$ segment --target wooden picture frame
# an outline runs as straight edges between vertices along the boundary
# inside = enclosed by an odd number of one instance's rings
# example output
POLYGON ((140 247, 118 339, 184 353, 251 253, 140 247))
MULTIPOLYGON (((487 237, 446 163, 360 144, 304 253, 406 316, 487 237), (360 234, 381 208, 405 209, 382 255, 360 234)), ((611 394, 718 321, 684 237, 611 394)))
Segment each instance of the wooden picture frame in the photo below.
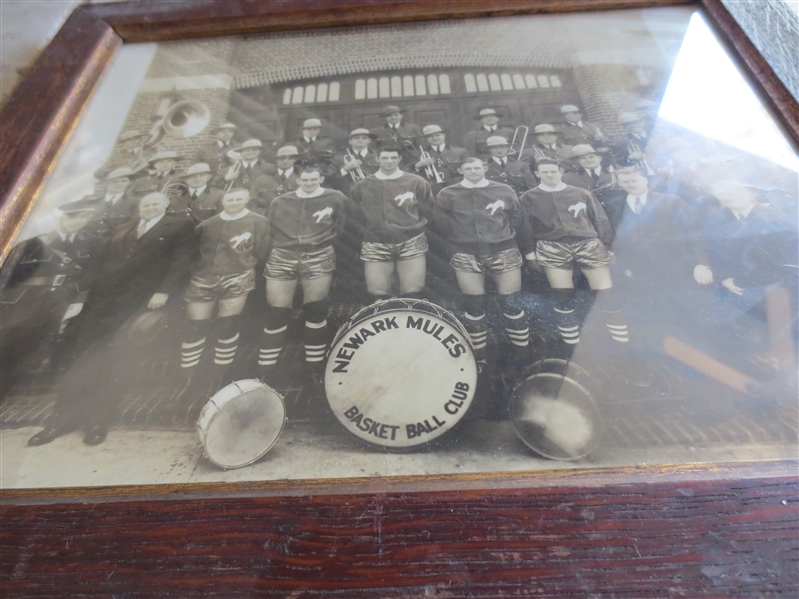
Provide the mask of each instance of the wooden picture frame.
MULTIPOLYGON (((428 597, 538 596, 543 597, 792 596, 799 592, 797 572, 797 463, 793 460, 764 462, 510 473, 326 481, 172 485, 3 491, 0 511, 3 552, 0 577, 6 596, 103 596, 428 597)), ((416 0, 376 0, 253 2, 202 1, 196 2, 131 2, 80 7, 72 15, 0 113, 0 233, 4 258, 115 51, 124 43, 367 24, 692 4, 699 5, 791 136, 799 141, 799 105, 718 0, 597 0, 516 0, 423 3, 416 0)))

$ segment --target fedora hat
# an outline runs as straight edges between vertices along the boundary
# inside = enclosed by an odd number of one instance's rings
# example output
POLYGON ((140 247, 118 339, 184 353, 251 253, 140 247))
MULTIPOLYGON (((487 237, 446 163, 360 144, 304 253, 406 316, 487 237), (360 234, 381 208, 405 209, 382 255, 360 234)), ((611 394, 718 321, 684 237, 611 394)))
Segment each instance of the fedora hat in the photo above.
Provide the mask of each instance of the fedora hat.
POLYGON ((399 113, 405 114, 406 110, 402 109, 398 106, 394 105, 390 105, 383 108, 380 112, 380 116, 386 117, 392 114, 399 113))
POLYGON ((237 128, 236 124, 230 123, 223 123, 218 126, 214 129, 214 133, 224 129, 236 130, 237 128))
POLYGON ((439 133, 445 133, 447 132, 438 125, 427 125, 422 129, 423 136, 427 136, 432 135, 439 133))
POLYGON ((495 116, 498 118, 502 118, 504 115, 492 108, 484 108, 479 110, 478 114, 474 119, 479 120, 486 116, 495 116))
POLYGON ((357 136, 363 135, 368 136, 373 139, 377 137, 377 136, 365 128, 356 128, 350 132, 348 139, 357 136))
POLYGON ((309 128, 321 128, 322 126, 321 120, 317 118, 310 118, 303 121, 302 129, 309 128))
POLYGON ((245 149, 254 148, 261 149, 263 145, 261 141, 256 139, 250 139, 241 144, 241 146, 230 151, 239 152, 245 149))
POLYGON ((585 155, 592 154, 596 154, 598 155, 607 151, 605 150, 597 150, 593 148, 590 144, 576 144, 572 149, 572 153, 570 157, 571 158, 575 159, 585 155))
POLYGON ((148 163, 151 164, 160 160, 169 159, 178 160, 179 158, 178 154, 175 151, 169 150, 158 152, 148 159, 148 163))
POLYGON ((485 143, 487 147, 492 147, 506 145, 511 145, 506 138, 501 136, 492 136, 487 138, 485 143))
POLYGON ((555 129, 552 125, 548 124, 540 124, 535 126, 534 130, 534 134, 556 133, 555 129))
POLYGON ((277 150, 276 157, 295 157, 299 155, 299 151, 295 146, 291 145, 287 145, 282 147, 277 150))
POLYGON ((181 177, 184 178, 199 174, 204 174, 213 175, 209 165, 206 163, 196 163, 191 165, 181 177))

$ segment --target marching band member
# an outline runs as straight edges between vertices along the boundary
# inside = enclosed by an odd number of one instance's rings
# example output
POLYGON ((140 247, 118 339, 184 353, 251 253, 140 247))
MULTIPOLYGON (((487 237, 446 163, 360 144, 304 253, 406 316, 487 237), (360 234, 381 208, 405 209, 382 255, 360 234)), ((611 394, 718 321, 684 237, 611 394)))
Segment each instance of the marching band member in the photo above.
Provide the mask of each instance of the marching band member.
POLYGON ((129 190, 134 172, 128 167, 121 167, 111 171, 101 183, 102 195, 94 195, 88 196, 84 199, 95 202, 95 210, 90 221, 86 227, 86 231, 103 239, 107 238, 116 227, 131 220, 138 209, 138 200, 130 194, 129 190))
POLYGON ((446 187, 456 182, 459 177, 458 170, 463 160, 468 157, 467 149, 451 146, 446 143, 446 133, 439 125, 429 125, 424 127, 422 133, 425 141, 420 150, 428 155, 423 159, 420 152, 416 152, 411 158, 416 174, 426 179, 434 194, 446 187))
POLYGON ((649 139, 644 122, 635 114, 628 112, 621 112, 618 118, 618 122, 623 128, 625 133, 614 146, 613 150, 615 161, 619 166, 635 166, 647 177, 652 177, 655 173, 651 164, 651 158, 645 153, 649 139))
POLYGON ((562 179, 563 183, 584 189, 592 193, 602 206, 608 218, 612 228, 615 232, 621 218, 625 193, 617 185, 612 166, 606 166, 603 162, 602 155, 607 153, 607 150, 596 150, 589 144, 579 144, 573 147, 571 160, 579 165, 578 169, 564 174, 562 179))
POLYGON ((222 178, 217 178, 216 187, 231 187, 250 190, 257 177, 274 173, 276 169, 275 165, 261 158, 263 145, 261 141, 256 139, 249 139, 240 146, 231 150, 241 155, 241 159, 229 167, 222 178))
POLYGON ((323 169, 325 173, 328 173, 331 162, 332 163, 334 151, 334 143, 332 139, 320 136, 322 124, 320 119, 316 118, 310 118, 304 120, 301 131, 302 135, 291 143, 300 152, 299 163, 303 166, 307 166, 316 165, 323 169))
POLYGON ((364 263, 364 268, 367 291, 377 299, 382 299, 390 296, 393 276, 395 269, 399 277, 401 295, 408 297, 419 296, 425 287, 427 241, 424 229, 432 213, 434 199, 429 185, 421 177, 400 171, 400 148, 386 147, 379 151, 378 160, 381 168, 377 172, 356 183, 351 192, 353 217, 360 229, 362 238, 361 259, 364 263))
POLYGON ((251 202, 250 206, 253 211, 265 216, 268 212, 269 206, 274 199, 280 195, 296 190, 299 186, 299 180, 298 173, 295 167, 299 154, 298 149, 290 144, 278 149, 276 156, 277 168, 276 172, 259 176, 253 183, 250 189, 251 202))
POLYGON ((151 193, 160 192, 171 183, 176 182, 176 174, 175 167, 179 158, 176 151, 159 151, 147 160, 152 169, 148 175, 139 178, 134 181, 130 187, 128 194, 137 199, 141 198, 151 193))
POLYGON ((514 134, 514 129, 504 126, 498 124, 503 115, 492 108, 484 108, 479 110, 476 120, 480 122, 481 126, 477 129, 467 133, 465 144, 469 156, 475 156, 486 159, 491 155, 485 143, 488 138, 494 136, 500 136, 511 140, 514 134))
POLYGON ((217 373, 222 374, 234 360, 240 334, 239 319, 249 294, 255 287, 255 265, 265 258, 268 250, 270 223, 266 218, 246 208, 249 201, 249 192, 245 189, 233 189, 223 196, 221 213, 201 222, 195 229, 200 253, 192 268, 191 281, 184 297, 187 303, 188 324, 181 349, 181 368, 189 375, 200 362, 215 312, 216 316, 216 342, 214 350, 214 361, 217 373))
POLYGON ((583 117, 582 113, 578 107, 573 105, 563 105, 560 111, 566 121, 560 127, 560 131, 563 137, 564 144, 568 146, 574 146, 580 144, 589 144, 593 143, 603 145, 606 141, 604 136, 596 125, 583 121, 583 117))
POLYGON ((350 134, 348 141, 348 149, 335 155, 331 177, 336 189, 348 196, 355 183, 361 179, 373 174, 379 170, 379 165, 376 153, 369 148, 370 144, 376 136, 367 129, 363 128, 355 128, 350 134))
POLYGON ((171 200, 170 213, 182 210, 197 223, 201 222, 221 212, 221 201, 224 194, 221 190, 211 187, 209 183, 215 174, 207 163, 195 163, 190 166, 185 173, 177 178, 185 183, 185 192, 171 200))
POLYGON ((411 123, 404 123, 403 119, 406 111, 395 105, 389 105, 382 109, 379 115, 387 120, 384 125, 371 130, 371 134, 375 136, 375 146, 378 151, 384 147, 392 147, 399 148, 401 153, 402 160, 407 160, 410 156, 408 151, 402 143, 406 141, 416 144, 422 133, 418 125, 411 123))
POLYGON ((524 212, 512 187, 486 179, 486 166, 479 157, 467 157, 459 169, 464 178, 458 183, 442 190, 436 198, 437 225, 444 232, 451 247, 451 265, 455 271, 457 281, 464 298, 464 322, 479 361, 484 361, 487 333, 485 306, 485 274, 490 273, 502 298, 505 329, 514 348, 525 348, 529 346, 530 333, 521 296, 521 269, 523 262, 516 240, 517 235, 527 247, 531 242, 524 212))
POLYGON ((564 161, 571 156, 572 148, 559 142, 557 132, 553 126, 549 124, 539 124, 534 127, 533 133, 536 140, 534 144, 530 147, 525 149, 519 159, 532 167, 534 167, 538 160, 536 157, 544 157, 564 161))
POLYGON ((508 140, 500 136, 491 136, 486 141, 486 145, 492 157, 486 161, 487 168, 486 177, 489 180, 510 185, 518 195, 536 186, 537 182, 526 163, 508 158, 511 148, 508 140))
POLYGON ((199 148, 194 157, 194 163, 207 163, 214 174, 218 173, 221 169, 229 167, 231 163, 231 159, 226 154, 233 149, 233 140, 235 133, 236 125, 229 123, 220 124, 214 131, 215 140, 199 148))
POLYGON ((327 350, 328 336, 327 327, 328 297, 337 258, 332 244, 343 229, 347 198, 339 191, 320 187, 324 179, 317 165, 303 168, 299 178, 299 188, 274 199, 269 207, 268 218, 272 226, 272 249, 265 267, 267 309, 258 360, 258 365, 270 373, 277 362, 284 345, 298 281, 303 292, 304 343, 306 363, 313 367, 321 367, 327 350))
POLYGON ((586 190, 562 183, 563 170, 558 161, 553 159, 540 159, 537 164, 536 175, 542 181, 539 186, 523 194, 520 200, 529 220, 533 238, 536 242, 533 250, 525 256, 532 266, 541 266, 556 297, 555 311, 560 335, 565 344, 573 345, 579 343, 579 322, 575 313, 575 293, 573 281, 573 269, 575 265, 581 269, 593 291, 605 291, 603 305, 605 323, 613 340, 620 343, 628 343, 628 330, 621 314, 621 308, 611 290, 613 286, 609 266, 611 260, 607 247, 612 239, 612 230, 603 209, 591 193, 586 190))

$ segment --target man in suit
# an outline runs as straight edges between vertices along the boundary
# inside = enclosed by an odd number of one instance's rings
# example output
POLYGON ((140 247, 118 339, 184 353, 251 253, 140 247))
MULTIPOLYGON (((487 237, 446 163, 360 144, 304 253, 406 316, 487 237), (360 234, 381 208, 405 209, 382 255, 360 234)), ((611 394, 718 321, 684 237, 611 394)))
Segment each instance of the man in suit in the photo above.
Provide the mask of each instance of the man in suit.
POLYGON ((564 105, 560 111, 566 121, 560 127, 560 131, 565 145, 574 146, 580 144, 597 144, 601 146, 605 144, 606 140, 604 136, 596 125, 584 121, 582 113, 577 106, 571 105, 564 105))
POLYGON ((421 149, 429 155, 422 160, 420 152, 415 152, 411 159, 415 173, 425 178, 430 186, 434 196, 442 189, 457 182, 461 178, 458 171, 463 161, 469 156, 465 148, 453 147, 446 142, 446 132, 438 125, 426 125, 422 131, 424 139, 421 149))
POLYGON ((595 150, 590 144, 578 144, 572 148, 571 161, 576 163, 580 168, 564 174, 562 181, 566 184, 584 189, 592 193, 601 204, 611 224, 611 228, 615 231, 619 223, 626 194, 617 185, 613 171, 613 167, 608 164, 609 160, 603 161, 603 155, 607 154, 607 150, 595 150))
POLYGON ((302 127, 301 136, 290 144, 298 149, 299 155, 298 161, 301 166, 308 166, 315 165, 321 168, 324 172, 324 174, 328 174, 333 160, 334 150, 334 143, 332 139, 321 136, 321 132, 322 124, 320 119, 316 118, 309 118, 304 121, 302 127))
POLYGON ((210 143, 200 147, 197 151, 194 157, 194 163, 203 163, 208 164, 212 172, 216 174, 222 169, 230 166, 231 161, 227 154, 233 147, 233 138, 235 134, 236 125, 229 123, 225 123, 214 129, 215 140, 210 143))
POLYGON ((290 144, 278 149, 276 157, 277 166, 276 173, 259 176, 250 188, 250 209, 263 216, 267 215, 271 202, 278 196, 296 190, 299 186, 298 172, 295 167, 299 154, 298 149, 290 144))
POLYGON ((504 116, 492 108, 483 108, 479 110, 476 120, 480 122, 480 127, 475 130, 468 132, 465 142, 465 145, 469 156, 476 156, 485 160, 490 157, 490 153, 486 144, 488 138, 494 136, 504 137, 512 140, 515 130, 509 127, 499 125, 499 120, 504 116))
POLYGON ((111 171, 100 184, 100 193, 85 197, 95 203, 95 208, 91 220, 86 227, 86 231, 103 239, 107 238, 116 227, 134 218, 138 205, 138 200, 128 192, 135 172, 128 167, 121 167, 111 171))
POLYGON ((212 187, 208 184, 214 175, 209 165, 205 163, 195 163, 190 166, 185 173, 177 178, 185 183, 185 190, 180 196, 172 197, 168 213, 178 214, 182 213, 192 219, 195 223, 199 223, 221 212, 221 200, 224 194, 221 190, 212 187))
POLYGON ((416 145, 422 134, 421 130, 417 124, 403 122, 405 110, 395 105, 389 105, 382 109, 379 115, 387 120, 384 125, 370 130, 374 136, 376 149, 379 150, 385 147, 389 146, 401 149, 402 153, 401 158, 404 162, 410 158, 410 154, 404 142, 410 142, 416 145))
POLYGON ((556 129, 552 125, 544 123, 535 126, 533 132, 535 140, 531 146, 523 151, 520 160, 524 162, 534 169, 538 160, 544 158, 555 159, 563 163, 564 170, 572 170, 570 165, 565 162, 572 154, 572 147, 564 144, 558 139, 558 135, 556 129))
POLYGON ((501 136, 492 136, 485 141, 491 156, 486 162, 486 179, 511 186, 518 195, 520 195, 536 186, 537 181, 526 163, 508 157, 511 150, 509 141, 501 136))
POLYGON ((85 430, 84 443, 96 446, 104 441, 121 393, 136 371, 129 357, 131 349, 115 340, 114 335, 121 325, 140 311, 161 309, 169 302, 180 301, 180 293, 194 254, 193 226, 190 220, 166 214, 170 199, 163 194, 157 192, 144 196, 139 203, 139 219, 118 226, 112 233, 97 269, 92 290, 85 304, 84 314, 75 345, 76 361, 58 387, 59 391, 54 411, 45 428, 29 440, 29 445, 43 445, 80 426, 85 430))
POLYGON ((250 189, 257 178, 264 175, 270 175, 276 173, 276 168, 274 164, 264 161, 261 156, 263 145, 261 141, 256 139, 251 139, 246 141, 240 146, 232 150, 241 156, 241 160, 227 169, 224 175, 217 178, 216 187, 226 188, 231 187, 246 189, 250 189))
POLYGON ((91 285, 102 242, 99 238, 83 231, 97 209, 97 203, 85 199, 61 205, 58 209, 59 216, 57 228, 49 233, 21 242, 11 250, 2 270, 4 284, 0 293, 0 395, 1 399, 18 379, 27 363, 37 356, 40 362, 50 357, 51 368, 63 365, 65 339, 61 335, 68 322, 76 318, 80 313, 91 285))

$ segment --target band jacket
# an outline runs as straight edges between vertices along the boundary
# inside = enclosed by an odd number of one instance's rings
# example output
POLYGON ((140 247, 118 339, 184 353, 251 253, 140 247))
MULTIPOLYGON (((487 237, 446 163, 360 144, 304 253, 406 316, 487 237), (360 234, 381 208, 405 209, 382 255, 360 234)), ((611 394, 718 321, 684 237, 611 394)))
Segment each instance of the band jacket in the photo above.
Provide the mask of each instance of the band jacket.
POLYGON ((310 143, 304 138, 295 139, 289 144, 296 147, 299 153, 297 164, 304 166, 310 166, 314 165, 320 167, 324 170, 323 176, 330 175, 330 166, 333 160, 335 145, 332 139, 324 137, 317 137, 310 143))
POLYGON ((379 172, 358 182, 353 186, 351 194, 351 211, 354 219, 361 232, 364 241, 396 244, 403 242, 423 232, 425 226, 432 215, 434 200, 430 187, 423 178, 397 170, 401 175, 397 178, 378 179, 379 172))
POLYGON ((565 170, 574 170, 574 165, 567 160, 573 155, 572 146, 558 144, 557 142, 555 151, 549 147, 538 144, 534 144, 528 148, 524 149, 520 157, 521 162, 528 164, 533 170, 536 162, 535 157, 536 152, 542 153, 548 158, 559 160, 565 170))
POLYGON ((229 167, 232 163, 227 153, 235 147, 232 141, 224 144, 216 140, 208 144, 200 147, 195 154, 193 163, 204 163, 209 165, 211 171, 215 173, 221 169, 229 167))
POLYGON ((171 198, 170 205, 166 213, 178 215, 182 213, 197 223, 201 222, 217 214, 222 211, 221 202, 224 194, 221 190, 210 187, 210 185, 206 185, 205 189, 198 195, 196 199, 192 198, 190 191, 179 196, 171 198))
POLYGON ((245 272, 255 267, 258 262, 265 259, 269 248, 270 223, 267 218, 248 210, 243 216, 232 220, 224 213, 212 217, 200 223, 195 229, 199 246, 199 257, 192 270, 193 275, 202 277, 213 276, 222 276, 245 272))
POLYGON ((583 121, 581 127, 576 124, 565 122, 558 127, 558 131, 562 134, 565 145, 572 146, 580 144, 594 144, 598 143, 603 144, 604 140, 599 136, 597 126, 583 121))
POLYGON ((486 246, 491 246, 494 251, 514 247, 516 238, 524 249, 531 245, 530 231, 524 213, 513 189, 507 185, 491 181, 484 180, 488 184, 483 186, 472 186, 464 181, 446 188, 439 192, 436 201, 436 224, 449 241, 453 252, 476 253, 486 246))
MULTIPOLYGON (((352 186, 357 182, 353 177, 353 171, 342 173, 342 170, 347 161, 348 157, 346 153, 339 153, 334 156, 333 163, 330 174, 325 183, 349 196, 352 186)), ((360 169, 366 177, 373 174, 379 170, 379 166, 377 154, 371 150, 367 150, 366 155, 362 156, 351 150, 356 159, 361 161, 360 169)))
POLYGON ((412 123, 401 123, 398 126, 396 130, 387 124, 371 129, 370 132, 375 138, 374 142, 377 149, 391 145, 396 145, 405 151, 403 141, 409 141, 416 144, 417 139, 422 136, 421 128, 417 125, 412 123))
POLYGON ((487 167, 486 178, 493 181, 509 185, 520 195, 538 184, 528 165, 520 161, 514 161, 508 160, 506 165, 499 164, 493 157, 487 160, 487 167))
MULTIPOLYGON (((464 148, 455 147, 445 144, 443 149, 440 153, 431 146, 426 146, 422 149, 429 154, 434 160, 434 164, 436 168, 443 177, 443 183, 447 185, 453 184, 461 177, 458 171, 463 160, 469 156, 468 151, 464 148)), ((414 169, 416 174, 426 179, 431 186, 436 184, 435 176, 427 176, 426 167, 420 169, 416 169, 415 164, 421 160, 421 154, 417 152, 411 156, 409 161, 414 169)))
POLYGON ((532 236, 535 241, 542 240, 552 241, 597 238, 609 245, 613 238, 612 231, 607 216, 599 203, 589 191, 562 183, 556 191, 546 191, 539 186, 526 192, 521 196, 520 201, 527 215, 532 232, 532 236))
POLYGON ((255 180, 250 188, 250 201, 249 208, 259 214, 266 216, 270 205, 275 198, 283 194, 296 190, 299 186, 299 179, 296 167, 289 176, 282 176, 277 172, 273 174, 260 176, 255 180))
POLYGON ((117 227, 130 221, 138 219, 138 205, 139 199, 125 193, 120 199, 113 203, 106 201, 102 194, 89 199, 93 202, 96 208, 94 215, 83 231, 104 239, 108 238, 117 227))
POLYGON ((256 179, 265 175, 271 175, 277 172, 277 168, 274 164, 265 161, 259 158, 250 166, 242 162, 239 172, 239 176, 231 182, 224 179, 229 169, 222 169, 213 181, 213 186, 224 189, 246 189, 250 190, 256 179))
POLYGON ((149 194, 155 192, 161 192, 168 186, 174 183, 176 184, 182 182, 177 176, 175 169, 172 169, 162 174, 156 173, 143 176, 135 180, 130 186, 128 190, 128 195, 136 199, 140 199, 149 194))
POLYGON ((272 239, 272 247, 303 251, 312 251, 331 244, 343 229, 347 198, 337 190, 320 188, 323 193, 313 197, 301 197, 298 190, 279 196, 273 200, 269 208, 268 219, 271 223, 272 239))
POLYGON ((469 155, 484 158, 490 157, 490 153, 486 144, 486 140, 490 137, 495 136, 499 136, 505 138, 510 143, 515 133, 514 129, 503 126, 497 126, 494 131, 488 131, 482 125, 479 129, 473 130, 468 132, 465 140, 465 145, 469 155))

